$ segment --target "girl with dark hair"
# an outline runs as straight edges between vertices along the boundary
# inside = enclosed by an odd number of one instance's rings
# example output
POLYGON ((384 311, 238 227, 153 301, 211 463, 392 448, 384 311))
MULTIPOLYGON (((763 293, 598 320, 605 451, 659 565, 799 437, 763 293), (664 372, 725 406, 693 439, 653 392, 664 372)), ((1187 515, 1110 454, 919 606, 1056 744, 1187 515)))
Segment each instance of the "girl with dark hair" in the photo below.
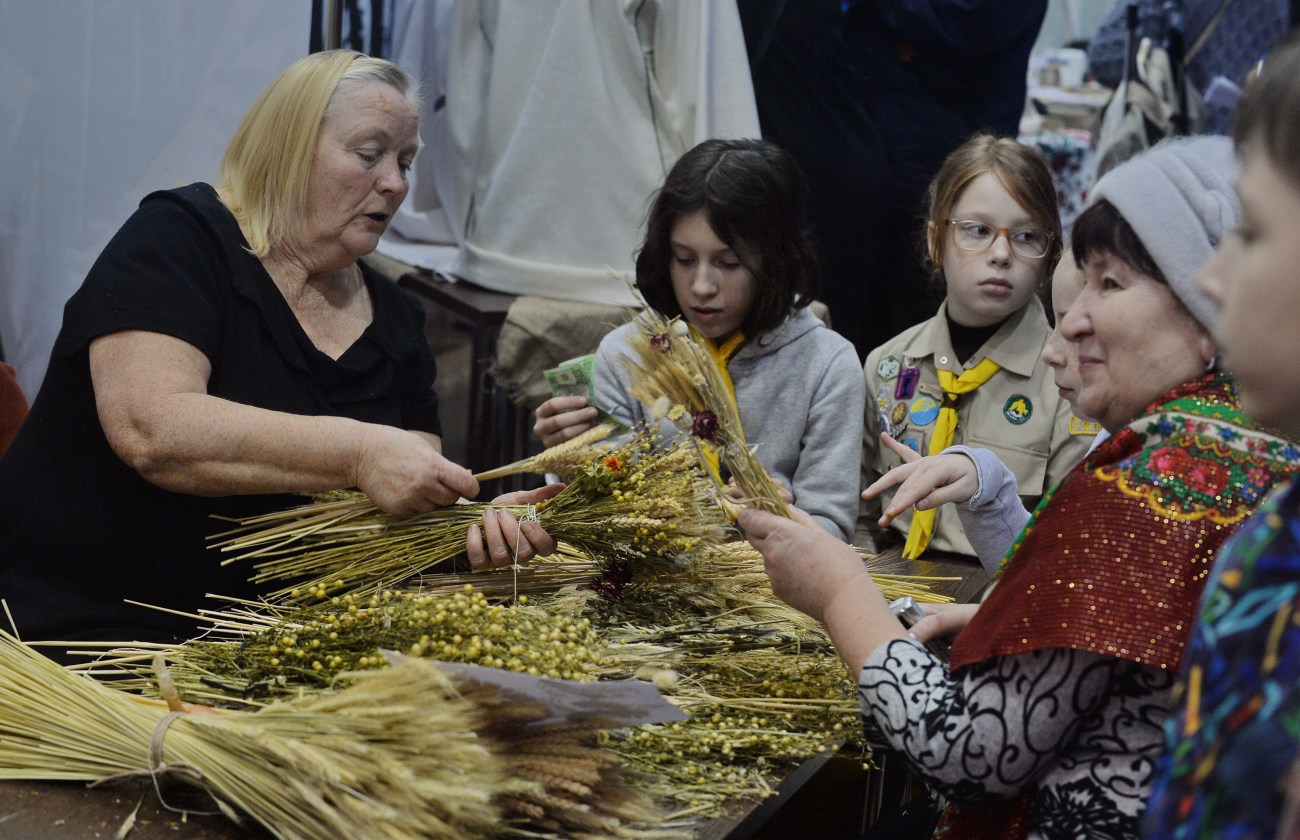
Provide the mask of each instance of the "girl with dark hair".
MULTIPOLYGON (((851 539, 857 510, 857 475, 845 466, 860 462, 864 387, 853 344, 829 329, 807 309, 817 291, 819 275, 808 219, 809 193, 801 173, 789 154, 763 140, 707 140, 684 154, 668 174, 649 211, 646 236, 636 260, 637 286, 648 305, 667 316, 680 316, 712 352, 729 380, 748 443, 757 445, 757 457, 769 474, 787 486, 796 504, 837 537, 851 539)), ((595 397, 599 408, 630 424, 646 419, 646 411, 628 391, 623 360, 632 358, 629 340, 636 325, 624 325, 603 338, 595 357, 595 397)), ((549 447, 590 428, 598 412, 581 397, 555 397, 538 408, 535 431, 549 447)))

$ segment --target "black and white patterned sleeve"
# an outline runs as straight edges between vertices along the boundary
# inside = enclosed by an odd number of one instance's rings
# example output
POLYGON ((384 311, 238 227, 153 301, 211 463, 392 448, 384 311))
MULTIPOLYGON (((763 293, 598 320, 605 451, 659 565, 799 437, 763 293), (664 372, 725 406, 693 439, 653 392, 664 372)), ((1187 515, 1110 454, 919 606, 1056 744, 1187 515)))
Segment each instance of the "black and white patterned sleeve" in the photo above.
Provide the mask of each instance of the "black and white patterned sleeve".
POLYGON ((1081 726, 1106 700, 1107 689, 1119 659, 1068 649, 1052 649, 997 658, 962 669, 957 680, 950 677, 947 666, 915 641, 897 639, 875 650, 859 674, 859 694, 869 741, 902 753, 916 772, 947 797, 957 800, 1012 797, 1056 763, 1061 751, 1073 742, 1081 726))

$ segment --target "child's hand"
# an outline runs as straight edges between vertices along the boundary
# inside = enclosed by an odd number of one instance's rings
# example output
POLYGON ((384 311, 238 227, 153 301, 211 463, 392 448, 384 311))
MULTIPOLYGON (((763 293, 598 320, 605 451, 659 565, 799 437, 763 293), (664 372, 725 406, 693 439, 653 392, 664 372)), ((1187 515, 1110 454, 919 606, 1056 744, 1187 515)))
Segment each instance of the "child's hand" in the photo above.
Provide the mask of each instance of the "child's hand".
MULTIPOLYGON (((536 556, 546 556, 554 551, 557 542, 538 523, 530 521, 519 522, 509 511, 486 508, 483 515, 482 527, 475 525, 470 526, 467 533, 466 546, 471 568, 479 570, 526 563, 536 556)), ((536 504, 557 495, 565 487, 559 483, 532 490, 505 494, 493 500, 492 504, 507 505, 536 504)))
POLYGON ((871 499, 890 487, 899 487, 879 521, 880 526, 885 526, 909 507, 915 506, 917 510, 929 510, 950 502, 966 502, 978 491, 978 475, 974 461, 961 453, 943 454, 923 457, 908 447, 899 443, 886 433, 881 433, 881 441, 892 451, 899 455, 905 463, 892 469, 862 492, 863 499, 871 499))
POLYGON ((583 396, 563 396, 550 398, 539 406, 535 413, 537 419, 533 428, 534 432, 547 448, 563 443, 594 427, 598 414, 597 408, 587 406, 587 399, 583 396))

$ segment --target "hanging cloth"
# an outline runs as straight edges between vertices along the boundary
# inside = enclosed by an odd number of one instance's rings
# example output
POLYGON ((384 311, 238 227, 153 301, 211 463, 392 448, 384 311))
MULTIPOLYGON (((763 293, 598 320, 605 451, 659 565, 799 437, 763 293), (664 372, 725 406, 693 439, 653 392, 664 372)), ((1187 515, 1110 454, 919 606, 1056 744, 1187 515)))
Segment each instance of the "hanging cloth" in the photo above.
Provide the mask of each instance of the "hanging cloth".
MULTIPOLYGON (((938 455, 952 445, 958 419, 957 406, 962 396, 973 391, 986 382, 1002 368, 998 363, 986 358, 973 368, 965 371, 958 377, 949 371, 941 369, 937 371, 940 385, 944 393, 944 398, 929 445, 928 455, 938 455)), ((905 559, 914 559, 920 556, 928 544, 933 530, 936 513, 934 509, 924 511, 914 510, 903 554, 905 559)))
MULTIPOLYGON (((733 411, 739 424, 739 415, 733 383, 727 367, 730 360, 745 342, 744 334, 738 331, 720 345, 704 336, 691 325, 690 330, 692 336, 708 351, 716 366, 726 387, 733 411)), ((718 450, 711 444, 701 440, 701 452, 706 466, 715 479, 721 483, 720 459, 718 450)))

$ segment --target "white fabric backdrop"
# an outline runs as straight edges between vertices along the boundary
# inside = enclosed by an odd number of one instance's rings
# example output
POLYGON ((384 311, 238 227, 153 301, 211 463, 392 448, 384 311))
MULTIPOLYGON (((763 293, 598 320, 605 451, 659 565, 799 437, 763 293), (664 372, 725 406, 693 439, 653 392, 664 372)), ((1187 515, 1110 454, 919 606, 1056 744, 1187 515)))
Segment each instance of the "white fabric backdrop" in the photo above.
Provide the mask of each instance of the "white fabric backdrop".
POLYGON ((734 0, 462 0, 455 4, 455 21, 445 69, 446 106, 427 123, 424 135, 437 161, 437 193, 462 247, 452 271, 485 287, 512 293, 595 303, 633 303, 624 281, 607 275, 606 266, 630 275, 649 196, 681 154, 709 137, 757 137, 759 126, 739 16, 734 0))
POLYGON ((148 192, 194 181, 213 181, 227 141, 247 107, 280 70, 308 52, 311 2, 305 0, 0 0, 0 189, 0 342, 29 400, 34 399, 60 325, 63 306, 108 240, 148 192))

